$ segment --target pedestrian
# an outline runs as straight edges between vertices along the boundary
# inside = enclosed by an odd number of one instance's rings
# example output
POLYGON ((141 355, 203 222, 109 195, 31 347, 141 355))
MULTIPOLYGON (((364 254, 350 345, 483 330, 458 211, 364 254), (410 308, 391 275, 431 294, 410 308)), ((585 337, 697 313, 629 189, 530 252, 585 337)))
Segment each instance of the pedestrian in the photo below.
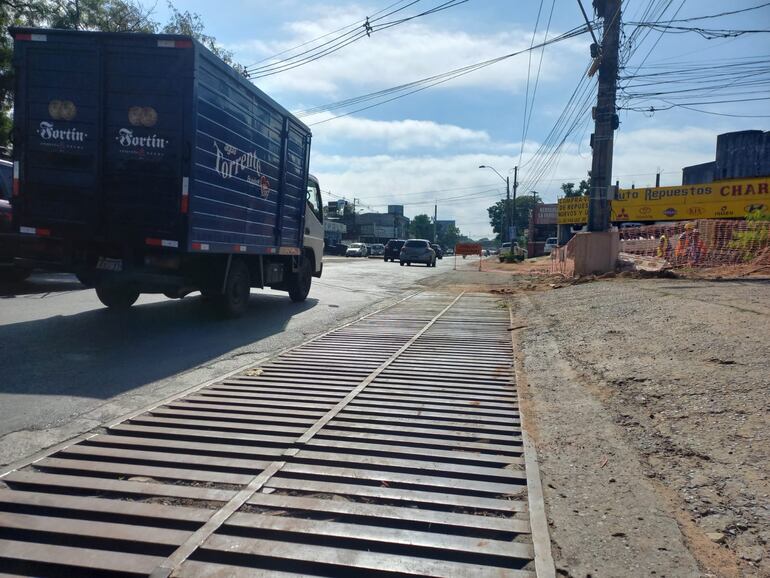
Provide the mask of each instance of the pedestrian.
POLYGON ((664 231, 661 235, 657 249, 657 256, 664 259, 669 260, 671 259, 671 255, 672 247, 667 235, 666 235, 664 231))
POLYGON ((689 222, 685 226, 685 230, 679 237, 674 254, 676 262, 681 265, 685 263, 690 266, 697 265, 706 251, 706 247, 700 239, 699 232, 695 227, 693 223, 689 222))

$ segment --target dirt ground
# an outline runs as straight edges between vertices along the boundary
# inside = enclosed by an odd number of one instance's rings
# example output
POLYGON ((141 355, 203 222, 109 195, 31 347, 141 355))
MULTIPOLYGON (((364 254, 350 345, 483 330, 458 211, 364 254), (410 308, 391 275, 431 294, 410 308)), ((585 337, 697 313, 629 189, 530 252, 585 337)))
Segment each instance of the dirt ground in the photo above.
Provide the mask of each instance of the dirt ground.
POLYGON ((513 305, 516 342, 519 386, 525 423, 537 447, 557 571, 561 576, 770 576, 770 340, 770 279, 719 280, 618 278, 573 285, 513 278, 505 291, 513 305))

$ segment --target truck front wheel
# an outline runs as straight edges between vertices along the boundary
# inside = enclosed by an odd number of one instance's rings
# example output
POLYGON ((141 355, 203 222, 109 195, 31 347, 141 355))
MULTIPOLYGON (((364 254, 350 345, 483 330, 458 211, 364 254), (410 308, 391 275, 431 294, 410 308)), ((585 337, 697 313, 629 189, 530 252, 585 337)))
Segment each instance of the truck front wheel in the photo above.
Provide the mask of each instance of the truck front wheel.
POLYGON ((289 284, 289 296, 293 302, 303 302, 307 297, 311 286, 312 272, 312 266, 310 258, 304 257, 296 273, 293 274, 289 284))
POLYGON ((124 310, 129 308, 135 303, 139 296, 139 291, 124 285, 97 285, 96 292, 99 299, 104 305, 111 309, 120 310, 124 310))

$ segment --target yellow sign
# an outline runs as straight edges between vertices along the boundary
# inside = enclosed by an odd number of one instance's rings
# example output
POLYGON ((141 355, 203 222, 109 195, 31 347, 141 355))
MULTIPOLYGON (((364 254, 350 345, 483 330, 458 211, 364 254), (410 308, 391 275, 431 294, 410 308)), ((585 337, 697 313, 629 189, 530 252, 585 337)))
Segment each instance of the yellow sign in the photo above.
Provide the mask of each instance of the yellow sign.
POLYGON ((588 197, 571 197, 558 199, 557 214, 557 224, 574 224, 587 223, 588 207, 588 197))
MULTIPOLYGON (((704 218, 743 218, 748 213, 755 210, 770 211, 770 177, 759 179, 734 180, 702 184, 633 189, 620 189, 615 200, 611 201, 611 221, 616 222, 639 221, 671 221, 704 218)), ((559 199, 558 208, 558 224, 581 224, 587 222, 588 202, 586 197, 559 199)))

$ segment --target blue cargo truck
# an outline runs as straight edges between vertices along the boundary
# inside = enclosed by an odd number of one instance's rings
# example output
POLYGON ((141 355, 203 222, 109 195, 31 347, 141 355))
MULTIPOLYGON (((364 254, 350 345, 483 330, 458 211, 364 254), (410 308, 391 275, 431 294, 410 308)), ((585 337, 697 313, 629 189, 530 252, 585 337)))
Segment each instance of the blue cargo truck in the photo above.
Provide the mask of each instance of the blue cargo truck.
POLYGON ((251 286, 287 291, 294 302, 306 299, 312 276, 321 276, 323 245, 322 206, 318 182, 308 173, 311 136, 309 128, 191 37, 183 36, 13 28, 15 85, 12 218, 21 237, 16 261, 21 265, 69 271, 96 291, 101 301, 110 308, 129 308, 141 293, 161 293, 176 299, 196 291, 227 315, 236 316, 244 312, 251 286))

